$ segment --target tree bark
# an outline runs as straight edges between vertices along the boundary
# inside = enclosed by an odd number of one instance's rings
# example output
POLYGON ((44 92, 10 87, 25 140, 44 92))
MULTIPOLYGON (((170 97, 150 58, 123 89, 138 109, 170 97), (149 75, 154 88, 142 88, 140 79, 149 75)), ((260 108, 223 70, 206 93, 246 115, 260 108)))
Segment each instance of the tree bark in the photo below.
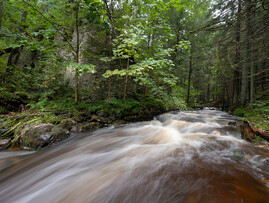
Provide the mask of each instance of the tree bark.
MULTIPOLYGON (((0 31, 2 27, 2 14, 3 4, 1 0, 0 1, 0 31)), ((0 34, 0 36, 1 36, 1 35, 0 34)))
MULTIPOLYGON (((255 74, 255 70, 253 58, 253 47, 254 49, 253 38, 252 19, 255 19, 255 10, 253 9, 252 8, 251 4, 248 11, 249 11, 247 22, 248 32, 248 37, 250 45, 249 46, 249 51, 250 59, 249 57, 250 69, 250 105, 251 109, 253 107, 254 97, 254 88, 255 88, 254 84, 255 74)), ((251 3, 251 0, 250 1, 249 3, 251 3)))
POLYGON ((241 23, 241 9, 242 11, 241 5, 242 1, 240 0, 238 2, 237 20, 236 29, 236 45, 235 62, 236 66, 234 70, 233 90, 233 104, 237 105, 236 104, 238 103, 239 93, 240 74, 239 70, 240 68, 240 64, 239 66, 240 60, 240 41, 241 23))
MULTIPOLYGON (((79 7, 79 3, 77 3, 75 16, 76 20, 76 38, 77 36, 76 45, 76 63, 79 64, 79 42, 80 44, 79 35, 79 28, 78 21, 79 7)), ((75 74, 75 104, 77 104, 78 100, 78 94, 79 88, 78 73, 79 75, 78 69, 76 69, 75 74)))
POLYGON ((105 4, 107 12, 107 15, 110 21, 111 25, 111 37, 112 41, 114 39, 116 34, 115 29, 114 21, 113 12, 113 1, 111 1, 111 11, 109 8, 107 0, 103 0, 103 1, 105 4))
POLYGON ((188 81, 187 98, 186 103, 189 104, 190 96, 190 90, 191 82, 192 70, 193 72, 192 67, 192 53, 193 55, 192 50, 192 45, 190 45, 190 51, 189 66, 188 81))
POLYGON ((247 96, 249 85, 248 87, 249 79, 249 73, 251 66, 251 26, 250 22, 251 14, 251 0, 245 0, 246 10, 246 15, 247 15, 246 19, 245 44, 245 48, 246 52, 245 57, 245 63, 242 70, 242 78, 241 97, 241 105, 245 105, 246 104, 247 96))
POLYGON ((109 77, 109 85, 108 83, 109 87, 109 95, 108 96, 110 97, 108 98, 110 102, 111 100, 111 77, 109 77))
MULTIPOLYGON (((124 87, 124 92, 123 97, 124 95, 123 99, 126 100, 127 91, 128 77, 128 71, 125 76, 124 87)), ((129 57, 127 60, 127 71, 129 67, 129 57)))

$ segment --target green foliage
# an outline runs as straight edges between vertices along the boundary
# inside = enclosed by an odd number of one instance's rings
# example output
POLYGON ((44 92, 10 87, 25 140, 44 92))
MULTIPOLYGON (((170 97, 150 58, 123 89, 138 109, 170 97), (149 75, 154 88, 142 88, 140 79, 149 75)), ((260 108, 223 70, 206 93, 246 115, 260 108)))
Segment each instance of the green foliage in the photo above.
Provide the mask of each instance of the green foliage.
MULTIPOLYGON (((19 1, 9 0, 4 2, 3 13, 3 20, 0 43, 1 48, 22 48, 19 62, 15 65, 7 66, 9 53, 0 56, 0 63, 1 67, 0 74, 0 98, 6 102, 18 102, 15 106, 21 103, 29 103, 30 111, 50 112, 78 118, 81 112, 90 113, 95 113, 99 111, 105 111, 109 114, 122 116, 127 112, 131 114, 135 113, 161 111, 173 109, 185 109, 186 88, 184 82, 179 86, 181 80, 186 79, 190 46, 190 41, 186 25, 193 20, 192 13, 199 13, 199 9, 194 6, 194 1, 179 0, 159 1, 118 1, 106 6, 105 1, 99 0, 66 1, 62 0, 38 1, 19 1), (136 99, 127 98, 126 101, 115 99, 107 101, 86 100, 94 98, 90 96, 93 91, 100 95, 108 83, 109 78, 111 94, 115 96, 120 87, 112 82, 124 80, 126 89, 128 80, 128 96, 136 99), (82 100, 76 106, 71 98, 73 97, 73 81, 64 80, 65 72, 63 67, 72 67, 76 72, 80 78, 79 85, 82 100), (89 61, 94 64, 83 64, 73 63, 76 50, 76 35, 74 31, 75 25, 79 26, 80 41, 78 46, 80 54, 79 58, 83 61, 89 61), (84 77, 80 77, 84 74, 96 73, 86 85, 82 83, 84 77), (77 5, 80 9, 76 20, 76 11, 77 5), (95 45, 90 44, 85 38, 89 38, 95 45), (176 70, 180 74, 175 74, 176 70)), ((191 100, 195 101, 199 92, 193 82, 191 90, 191 100)), ((2 106, 2 112, 7 112, 2 106)))
POLYGON ((14 114, 10 117, 6 118, 4 124, 0 127, 9 129, 9 130, 0 135, 0 138, 12 138, 11 144, 12 143, 13 144, 17 142, 21 133, 22 130, 26 125, 31 126, 43 123, 59 124, 65 117, 58 117, 54 115, 56 114, 50 113, 35 113, 25 112, 27 113, 14 114))
POLYGON ((116 115, 120 117, 127 113, 127 114, 131 115, 132 114, 136 114, 144 107, 143 104, 135 100, 131 99, 124 100, 112 99, 109 101, 103 100, 105 101, 96 101, 93 103, 87 103, 83 101, 78 103, 76 106, 74 103, 74 101, 66 98, 64 100, 50 101, 46 99, 44 99, 36 103, 33 103, 29 105, 31 107, 30 110, 36 112, 34 111, 43 112, 53 112, 59 114, 63 114, 69 117, 74 117, 79 118, 80 114, 83 112, 89 114, 98 113, 96 112, 102 111, 106 113, 108 115, 116 115))
POLYGON ((235 108, 234 115, 241 117, 243 117, 245 113, 245 111, 243 109, 239 108, 237 108, 236 110, 235 108))
POLYGON ((266 139, 264 139, 261 137, 257 135, 255 135, 255 139, 252 139, 251 142, 258 143, 259 144, 263 144, 265 140, 266 139))
POLYGON ((268 112, 269 101, 267 100, 258 100, 253 104, 253 108, 249 107, 236 108, 234 111, 234 115, 242 117, 246 120, 250 121, 251 123, 255 125, 255 127, 268 131, 269 131, 269 110, 268 112))
POLYGON ((166 110, 187 110, 187 107, 185 101, 181 98, 174 96, 173 97, 169 97, 169 98, 165 100, 165 106, 166 110))

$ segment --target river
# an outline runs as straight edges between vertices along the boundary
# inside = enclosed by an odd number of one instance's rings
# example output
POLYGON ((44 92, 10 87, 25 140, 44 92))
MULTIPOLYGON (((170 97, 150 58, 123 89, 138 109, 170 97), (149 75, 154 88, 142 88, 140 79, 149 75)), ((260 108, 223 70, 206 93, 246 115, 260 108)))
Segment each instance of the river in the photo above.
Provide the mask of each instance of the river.
POLYGON ((121 126, 104 128, 93 132, 78 134, 59 144, 38 152, 0 152, 0 202, 16 202, 20 203, 31 202, 37 203, 46 202, 96 202, 100 203, 113 202, 117 203, 124 202, 136 203, 193 202, 226 202, 269 202, 269 157, 267 152, 241 139, 239 129, 228 125, 229 122, 237 122, 236 118, 227 113, 215 110, 201 110, 193 111, 172 112, 160 115, 152 121, 135 123, 121 126))

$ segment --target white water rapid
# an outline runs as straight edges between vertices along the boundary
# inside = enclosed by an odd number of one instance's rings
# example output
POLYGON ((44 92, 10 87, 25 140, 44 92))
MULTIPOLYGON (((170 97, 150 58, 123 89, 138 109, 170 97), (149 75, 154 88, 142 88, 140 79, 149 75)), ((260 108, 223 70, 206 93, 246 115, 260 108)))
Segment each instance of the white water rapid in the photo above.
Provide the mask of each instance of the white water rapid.
POLYGON ((236 118, 224 112, 213 110, 202 110, 198 111, 173 112, 160 115, 154 121, 128 124, 123 126, 107 128, 74 136, 68 140, 42 151, 29 154, 6 152, 0 152, 0 203, 20 203, 31 202, 35 203, 50 202, 89 202, 104 203, 112 202, 119 203, 124 202, 129 203, 200 202, 269 202, 269 162, 268 153, 241 139, 239 128, 227 125, 230 121, 235 122, 236 118))

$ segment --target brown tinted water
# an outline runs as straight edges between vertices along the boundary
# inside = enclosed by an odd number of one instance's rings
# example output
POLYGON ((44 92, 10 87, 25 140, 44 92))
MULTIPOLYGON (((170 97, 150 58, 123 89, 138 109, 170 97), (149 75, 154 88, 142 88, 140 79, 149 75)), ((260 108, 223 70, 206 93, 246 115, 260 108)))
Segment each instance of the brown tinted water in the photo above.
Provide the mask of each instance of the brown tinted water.
POLYGON ((85 134, 76 135, 63 143, 40 152, 25 154, 21 152, 0 152, 0 202, 98 202, 102 203, 109 202, 162 202, 245 202, 269 202, 269 158, 266 152, 241 139, 238 128, 226 125, 237 119, 223 112, 210 110, 202 110, 200 111, 174 112, 161 115, 151 122, 134 123, 116 128, 112 127, 85 134))

